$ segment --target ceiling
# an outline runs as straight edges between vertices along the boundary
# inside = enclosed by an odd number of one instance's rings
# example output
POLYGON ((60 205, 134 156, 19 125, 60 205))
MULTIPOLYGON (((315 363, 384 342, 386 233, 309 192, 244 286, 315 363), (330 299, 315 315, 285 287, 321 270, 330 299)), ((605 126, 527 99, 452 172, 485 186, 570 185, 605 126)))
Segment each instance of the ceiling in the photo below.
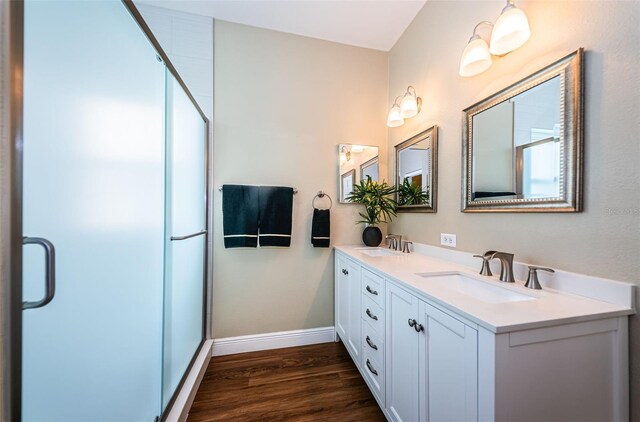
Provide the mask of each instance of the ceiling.
POLYGON ((216 19, 238 23, 326 40, 362 47, 386 51, 390 50, 427 0, 202 0, 139 0, 140 2, 166 8, 212 17, 216 19))

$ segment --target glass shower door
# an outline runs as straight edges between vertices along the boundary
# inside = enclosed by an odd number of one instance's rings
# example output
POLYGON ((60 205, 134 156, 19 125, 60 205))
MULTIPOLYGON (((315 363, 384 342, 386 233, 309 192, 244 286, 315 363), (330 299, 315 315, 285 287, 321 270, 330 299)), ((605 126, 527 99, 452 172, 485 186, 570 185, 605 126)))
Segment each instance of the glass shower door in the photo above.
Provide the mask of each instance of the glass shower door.
MULTIPOLYGON (((122 3, 105 1, 71 2, 27 1, 25 5, 24 144, 24 236, 48 239, 55 248, 55 296, 47 306, 23 310, 23 421, 152 421, 161 412, 162 317, 164 262, 164 146, 165 68, 141 30, 122 3)), ((27 240, 24 250, 23 301, 37 301, 45 295, 45 259, 41 248, 27 240)))
POLYGON ((204 282, 205 272, 206 228, 206 124, 186 93, 172 75, 167 71, 167 141, 166 167, 167 171, 166 194, 166 237, 164 325, 163 383, 162 406, 165 410, 203 339, 204 282))

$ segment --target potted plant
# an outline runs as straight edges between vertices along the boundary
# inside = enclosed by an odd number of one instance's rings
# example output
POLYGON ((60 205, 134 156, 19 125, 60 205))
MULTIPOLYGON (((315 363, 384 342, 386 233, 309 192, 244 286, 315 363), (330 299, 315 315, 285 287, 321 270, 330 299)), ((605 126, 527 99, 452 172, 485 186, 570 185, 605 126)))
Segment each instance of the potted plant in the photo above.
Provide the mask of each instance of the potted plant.
POLYGON ((373 180, 368 175, 367 178, 354 185, 352 191, 346 198, 347 201, 364 205, 365 209, 364 213, 360 212, 359 215, 363 218, 356 223, 364 223, 366 226, 363 232, 363 241, 366 246, 378 246, 382 240, 382 233, 377 225, 391 221, 392 216, 396 215, 397 202, 392 198, 396 191, 395 187, 388 185, 386 181, 379 183, 373 180))
POLYGON ((427 204, 429 200, 429 196, 428 192, 422 190, 422 186, 415 182, 410 182, 408 178, 405 178, 402 184, 398 188, 399 204, 400 206, 417 205, 427 204))

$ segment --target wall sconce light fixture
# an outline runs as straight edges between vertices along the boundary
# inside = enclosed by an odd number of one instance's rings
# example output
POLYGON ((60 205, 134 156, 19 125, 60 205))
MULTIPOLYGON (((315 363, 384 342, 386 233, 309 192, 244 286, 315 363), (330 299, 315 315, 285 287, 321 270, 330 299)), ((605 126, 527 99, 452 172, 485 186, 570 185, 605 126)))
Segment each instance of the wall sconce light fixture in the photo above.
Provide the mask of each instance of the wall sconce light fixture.
POLYGON ((397 96, 388 114, 387 127, 398 127, 404 124, 404 119, 413 117, 420 112, 422 104, 422 99, 417 96, 415 88, 413 86, 409 86, 403 96, 397 96))
POLYGON ((342 154, 344 154, 344 159, 345 157, 346 161, 350 161, 351 157, 351 153, 350 149, 345 146, 342 146, 341 151, 342 154))
POLYGON ((492 60, 491 55, 501 56, 505 55, 521 46, 529 39, 531 34, 527 18, 524 12, 515 6, 514 0, 507 0, 507 4, 503 9, 495 24, 487 21, 480 22, 474 29, 473 34, 463 52, 460 63, 459 74, 464 77, 474 76, 487 70, 492 65, 492 60), (476 33, 477 29, 483 24, 487 24, 493 26, 490 38, 490 45, 476 33))

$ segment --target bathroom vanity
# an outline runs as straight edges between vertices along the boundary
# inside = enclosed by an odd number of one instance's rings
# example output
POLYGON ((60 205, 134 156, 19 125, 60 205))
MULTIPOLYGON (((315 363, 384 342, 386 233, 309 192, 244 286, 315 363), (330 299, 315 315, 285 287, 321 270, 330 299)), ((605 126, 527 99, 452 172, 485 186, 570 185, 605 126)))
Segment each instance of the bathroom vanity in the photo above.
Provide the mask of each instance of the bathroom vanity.
MULTIPOLYGON (((355 246, 335 247, 335 318, 336 340, 342 340, 385 415, 390 421, 569 421, 623 421, 629 419, 628 362, 628 315, 634 313, 634 285, 559 271, 552 275, 541 275, 542 290, 526 289, 523 282, 503 283, 496 278, 478 275, 480 263, 469 254, 416 244, 417 253, 405 254, 382 248, 366 248, 355 246)), ((514 270, 517 280, 523 280, 527 267, 516 263, 514 270)))

